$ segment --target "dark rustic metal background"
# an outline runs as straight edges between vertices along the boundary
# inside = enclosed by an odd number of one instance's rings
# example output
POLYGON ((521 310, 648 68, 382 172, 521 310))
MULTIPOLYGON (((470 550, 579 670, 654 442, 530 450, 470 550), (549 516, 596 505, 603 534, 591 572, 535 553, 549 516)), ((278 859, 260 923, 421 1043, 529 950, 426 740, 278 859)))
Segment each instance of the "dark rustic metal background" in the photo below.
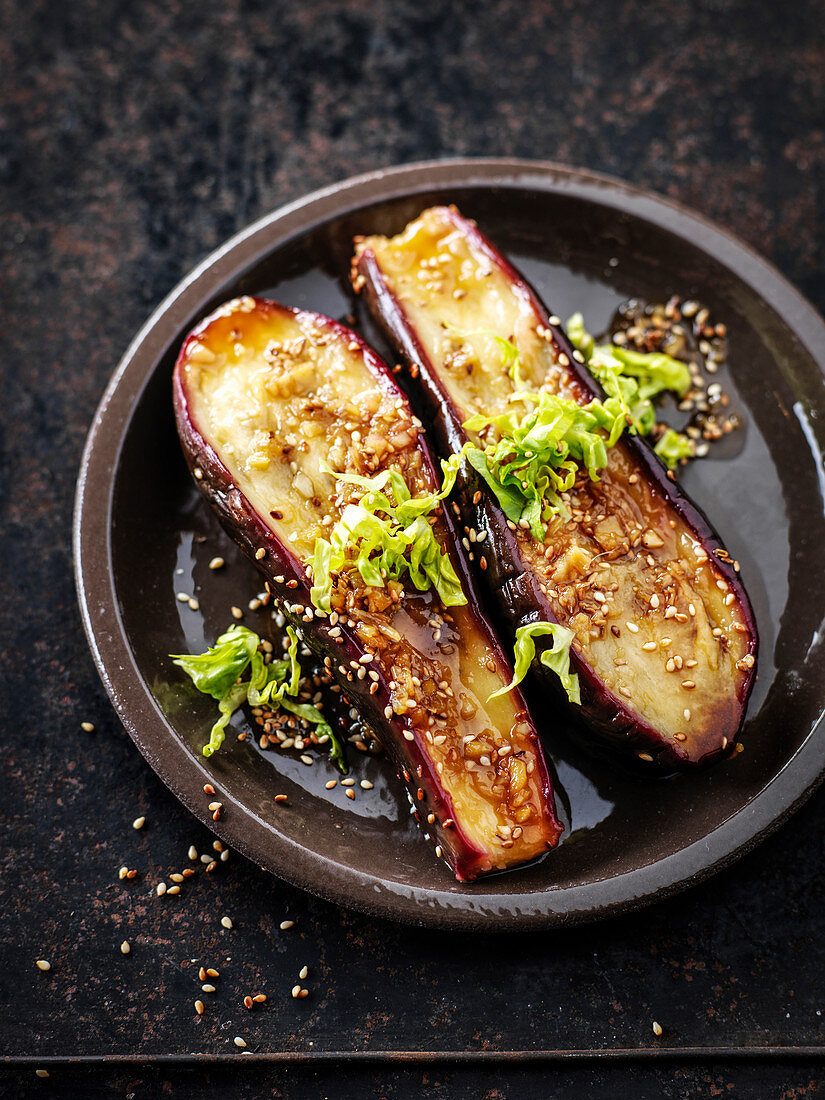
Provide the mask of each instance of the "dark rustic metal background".
POLYGON ((163 788, 116 723, 87 651, 74 599, 69 538, 74 482, 83 439, 103 387, 127 343, 154 305, 194 263, 248 221, 317 186, 378 166, 442 155, 508 154, 549 158, 609 172, 691 204, 761 249, 823 310, 825 296, 825 17, 817 0, 784 5, 733 0, 674 3, 521 0, 265 3, 0 0, 0 362, 2 366, 2 678, 0 1051, 9 1058, 0 1095, 162 1096, 170 1090, 221 1097, 359 1095, 579 1096, 820 1095, 825 1048, 824 791, 758 851, 698 890, 625 919, 560 933, 499 938, 422 932, 350 914, 286 887, 235 856, 177 898, 156 899, 151 884, 211 839, 163 788), (193 1014, 201 959, 222 970, 203 1017, 193 1014), (302 965, 310 967, 306 1001, 288 996, 302 965), (248 1013, 241 998, 261 989, 268 1005, 248 1013), (254 1057, 240 1056, 233 1036, 243 1035, 254 1057), (140 871, 134 881, 117 879, 123 864, 140 871))

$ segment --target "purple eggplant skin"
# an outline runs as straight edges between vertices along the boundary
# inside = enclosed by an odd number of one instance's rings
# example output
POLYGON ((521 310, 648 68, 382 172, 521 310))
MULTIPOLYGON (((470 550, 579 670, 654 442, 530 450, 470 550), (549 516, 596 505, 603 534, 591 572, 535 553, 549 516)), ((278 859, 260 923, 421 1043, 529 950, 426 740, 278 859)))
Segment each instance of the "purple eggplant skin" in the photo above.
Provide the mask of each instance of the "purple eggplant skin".
MULTIPOLYGON (((540 810, 529 847, 526 834, 522 851, 517 843, 504 859, 496 852, 497 863, 491 867, 489 853, 468 836, 419 730, 403 715, 394 714, 386 669, 379 661, 370 666, 377 674, 377 690, 370 694, 371 679, 359 679, 351 673, 367 650, 355 631, 341 618, 334 633, 329 619, 311 616, 310 582, 305 565, 250 503, 196 418, 186 370, 193 349, 219 350, 228 342, 247 338, 242 326, 257 325, 256 333, 265 335, 268 324, 309 319, 351 356, 358 357, 377 386, 408 404, 394 377, 377 355, 354 333, 333 320, 265 300, 246 297, 226 304, 199 324, 183 343, 173 375, 173 404, 183 454, 197 485, 226 530, 263 575, 274 606, 281 611, 300 637, 321 659, 331 658, 331 671, 346 697, 375 730, 403 780, 417 819, 460 881, 535 860, 557 845, 562 829, 555 812, 553 785, 535 727, 518 690, 513 697, 513 709, 518 727, 529 729, 525 741, 536 765, 530 791, 536 794, 540 810)), ((443 515, 447 547, 468 599, 467 612, 475 630, 481 635, 502 684, 510 681, 510 664, 482 614, 474 581, 457 547, 452 517, 443 515)), ((421 435, 418 440, 432 484, 440 484, 426 443, 421 435)))
MULTIPOLYGON (((605 684, 590 664, 572 646, 570 663, 580 680, 581 706, 570 704, 555 675, 535 661, 533 667, 549 691, 565 706, 582 747, 603 756, 606 748, 632 767, 665 774, 706 765, 734 753, 755 677, 758 636, 752 607, 735 563, 710 523, 642 438, 625 434, 619 444, 643 478, 680 517, 707 554, 735 597, 739 620, 748 632, 746 658, 751 667, 742 669, 723 719, 708 722, 706 733, 681 741, 666 738, 605 684)), ((424 347, 402 301, 390 287, 369 238, 356 238, 351 277, 353 287, 405 366, 414 405, 433 436, 436 452, 443 456, 458 452, 468 439, 461 414, 424 347)), ((482 580, 502 623, 508 623, 514 636, 516 628, 535 621, 559 621, 492 493, 466 462, 453 494, 464 525, 486 534, 487 546, 482 580)), ((600 386, 578 359, 561 325, 550 314, 534 290, 474 224, 452 207, 435 210, 507 279, 521 300, 528 303, 536 324, 545 328, 556 359, 564 355, 569 395, 581 403, 605 396, 600 386)), ((672 690, 672 684, 663 679, 662 690, 672 690)))

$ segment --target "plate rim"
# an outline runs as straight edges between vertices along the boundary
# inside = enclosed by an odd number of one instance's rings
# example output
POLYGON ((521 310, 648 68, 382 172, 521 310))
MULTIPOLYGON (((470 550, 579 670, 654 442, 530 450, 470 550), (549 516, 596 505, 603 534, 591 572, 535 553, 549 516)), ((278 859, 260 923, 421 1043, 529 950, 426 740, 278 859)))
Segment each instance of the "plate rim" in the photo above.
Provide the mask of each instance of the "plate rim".
POLYGON ((771 264, 746 243, 683 204, 607 175, 546 161, 484 157, 422 161, 374 170, 322 187, 272 211, 229 238, 192 269, 155 308, 127 347, 96 409, 83 450, 76 487, 72 539, 76 591, 85 634, 101 680, 127 732, 156 774, 197 819, 262 869, 337 904, 389 919, 452 930, 525 931, 607 918, 664 899, 702 881, 743 856, 783 824, 825 778, 825 715, 777 773, 741 808, 693 844, 626 873, 575 886, 501 895, 485 894, 483 881, 458 893, 387 882, 301 846, 242 803, 224 793, 227 815, 216 824, 207 810, 202 784, 219 782, 203 762, 189 752, 152 697, 131 651, 118 605, 111 550, 111 522, 115 476, 124 437, 137 402, 171 340, 198 305, 263 254, 323 222, 368 204, 446 187, 526 187, 581 198, 632 215, 685 239, 710 255, 768 303, 790 329, 825 376, 825 322, 808 300, 771 264))

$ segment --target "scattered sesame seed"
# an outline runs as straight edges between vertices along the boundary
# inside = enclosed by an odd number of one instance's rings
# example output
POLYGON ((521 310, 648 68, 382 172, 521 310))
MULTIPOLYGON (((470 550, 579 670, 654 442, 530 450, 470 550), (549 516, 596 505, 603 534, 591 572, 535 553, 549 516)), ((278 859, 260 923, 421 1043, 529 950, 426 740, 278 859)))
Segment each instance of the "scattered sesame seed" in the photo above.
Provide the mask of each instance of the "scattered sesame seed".
POLYGON ((313 765, 313 758, 306 754, 302 754, 299 758, 301 762, 308 766, 313 765))
POLYGON ((244 1006, 249 1010, 251 1010, 253 1006, 253 1000, 251 996, 248 995, 244 997, 243 1002, 244 1006))
POLYGON ((348 788, 345 792, 346 796, 347 797, 352 800, 356 799, 355 798, 355 794, 353 790, 348 788))
POLYGON ((207 976, 214 978, 220 977, 219 971, 216 969, 211 967, 207 968, 205 972, 207 976))
POLYGON ((128 955, 131 951, 131 946, 128 940, 124 940, 120 946, 120 950, 123 955, 128 955))
POLYGON ((290 920, 285 920, 280 923, 280 930, 287 930, 291 929, 294 925, 296 921, 290 920))
POLYGON ((657 1037, 662 1035, 663 1031, 662 1027, 655 1019, 652 1023, 652 1031, 657 1037))
POLYGON ((233 922, 229 917, 225 916, 222 917, 220 922, 223 927, 227 929, 233 929, 233 922))
POLYGON ((188 603, 189 599, 191 598, 189 594, 184 592, 178 592, 177 595, 177 601, 184 603, 188 603))
POLYGON ((233 617, 237 620, 243 619, 243 611, 238 607, 233 605, 230 610, 233 617))
POLYGON ((204 1003, 199 999, 194 1002, 195 1011, 199 1015, 203 1015, 204 1011, 204 1003))
POLYGON ((374 785, 373 783, 367 780, 362 780, 360 783, 360 787, 365 790, 369 790, 373 789, 374 785))
POLYGON ((160 882, 156 887, 156 894, 159 896, 163 896, 167 891, 167 886, 165 882, 160 882))
POLYGON ((191 860, 198 860, 199 856, 198 852, 194 845, 191 845, 188 850, 188 858, 191 860))
POLYGON ((138 830, 142 829, 144 825, 146 820, 145 816, 140 816, 133 821, 132 825, 133 829, 138 830))
POLYGON ((81 729, 86 732, 93 732, 95 728, 94 724, 87 721, 81 722, 81 729))
POLYGON ((627 629, 634 633, 639 633, 639 627, 635 623, 627 621, 625 625, 626 625, 627 629))
POLYGON ((301 989, 300 985, 295 985, 291 991, 291 995, 293 999, 297 999, 300 995, 301 989))
POLYGON ((36 961, 36 965, 39 970, 46 972, 51 969, 51 964, 47 960, 41 959, 36 961))
POLYGON ((301 968, 299 974, 299 978, 304 981, 308 976, 309 971, 306 965, 301 968))
POLYGON ((222 568, 225 564, 224 558, 217 556, 212 558, 208 566, 210 570, 216 570, 222 568))
POLYGON ((208 805, 208 809, 213 812, 222 808, 222 803, 217 801, 212 802, 208 805))
POLYGON ((209 983, 204 983, 201 987, 202 991, 205 993, 211 994, 216 992, 216 988, 213 984, 209 983))
POLYGON ((181 887, 176 884, 169 887, 166 891, 167 894, 172 895, 178 895, 181 891, 181 887))
POLYGON ((35 1073, 37 1077, 42 1079, 49 1078, 49 1072, 44 1069, 36 1069, 35 1073))
POLYGON ((215 789, 210 783, 206 783, 203 788, 204 793, 208 795, 213 795, 216 793, 215 789))
POLYGON ((266 556, 266 551, 264 547, 260 547, 255 551, 255 556, 256 560, 261 560, 266 556))
POLYGON ((230 849, 225 849, 220 855, 220 862, 226 862, 230 857, 230 849))
POLYGON ((331 790, 337 786, 337 779, 330 779, 325 785, 326 789, 331 790))

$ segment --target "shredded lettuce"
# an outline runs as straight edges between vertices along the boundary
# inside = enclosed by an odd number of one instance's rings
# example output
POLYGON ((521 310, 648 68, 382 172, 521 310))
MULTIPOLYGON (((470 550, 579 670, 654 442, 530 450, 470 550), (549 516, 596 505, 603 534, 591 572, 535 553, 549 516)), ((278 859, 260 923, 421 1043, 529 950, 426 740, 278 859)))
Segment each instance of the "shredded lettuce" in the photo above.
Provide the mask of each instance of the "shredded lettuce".
MULTIPOLYGON (((567 322, 566 331, 571 342, 581 353, 589 370, 602 386, 608 398, 606 405, 613 402, 620 407, 631 434, 649 435, 656 427, 656 416, 652 398, 667 390, 682 398, 690 387, 690 373, 686 364, 662 352, 646 353, 609 344, 598 345, 584 327, 582 315, 576 312, 567 322)), ((661 449, 657 446, 656 451, 669 466, 675 466, 681 458, 692 457, 694 453, 693 445, 686 436, 668 428, 668 441, 661 449), (682 442, 677 448, 674 437, 678 437, 682 442)))
POLYGON ((221 747, 225 738, 225 730, 232 716, 242 705, 267 706, 274 710, 282 708, 315 725, 319 740, 330 743, 332 760, 344 774, 348 770, 344 758, 343 745, 316 706, 295 702, 302 676, 298 655, 298 637, 291 627, 287 626, 288 644, 285 658, 267 664, 260 649, 261 638, 243 625, 234 624, 218 638, 214 646, 201 654, 172 655, 175 664, 186 672, 197 689, 218 701, 219 717, 211 728, 209 741, 202 749, 203 756, 208 758, 221 747), (248 668, 249 679, 239 679, 248 668))
POLYGON ((655 453, 671 468, 677 466, 681 460, 695 457, 695 448, 693 442, 689 437, 668 427, 654 446, 655 453))
POLYGON ((492 694, 491 699, 507 693, 524 679, 535 656, 535 637, 550 635, 554 645, 540 654, 539 659, 542 664, 556 673, 570 701, 577 705, 581 702, 578 676, 570 671, 570 648, 574 635, 571 630, 559 624, 540 621, 517 628, 514 650, 514 674, 511 683, 492 694))
POLYGON ((402 475, 396 470, 386 470, 372 478, 324 470, 337 480, 364 490, 359 502, 347 505, 330 533, 329 539, 317 538, 309 564, 314 578, 310 597, 315 606, 330 611, 333 575, 349 570, 357 571, 366 585, 382 587, 390 580, 398 580, 407 575, 419 592, 434 588, 445 607, 463 605, 467 601, 449 556, 441 549, 428 518, 453 488, 460 463, 460 456, 454 456, 443 464, 444 480, 440 491, 413 497, 402 475))

